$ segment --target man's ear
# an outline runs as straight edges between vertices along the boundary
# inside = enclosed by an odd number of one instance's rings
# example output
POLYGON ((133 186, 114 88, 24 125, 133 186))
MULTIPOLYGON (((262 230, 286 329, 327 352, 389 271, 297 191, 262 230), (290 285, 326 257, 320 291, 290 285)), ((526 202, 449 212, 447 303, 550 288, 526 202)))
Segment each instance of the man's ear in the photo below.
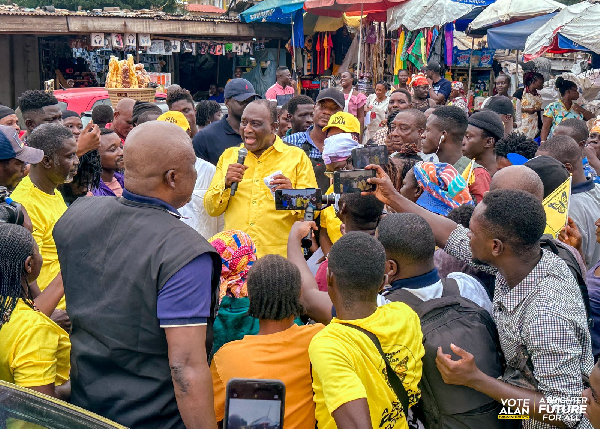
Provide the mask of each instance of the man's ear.
POLYGON ((572 174, 573 172, 573 165, 570 163, 566 163, 564 164, 568 171, 572 174))
POLYGON ((399 267, 396 261, 391 259, 387 259, 385 265, 385 271, 386 275, 388 278, 392 278, 396 275, 397 275, 399 271, 399 267))
POLYGON ((501 240, 497 239, 493 239, 492 254, 495 257, 497 257, 501 255, 501 254, 504 250, 505 245, 504 244, 501 240))
POLYGON ((29 274, 32 272, 33 266, 33 256, 28 256, 25 261, 24 265, 24 269, 27 274, 29 274))
POLYGON ((488 137, 485 142, 484 144, 484 148, 493 148, 495 145, 495 141, 494 137, 488 137))
POLYGON ((164 176, 164 180, 166 185, 173 189, 175 189, 176 185, 176 180, 175 178, 176 174, 175 170, 170 169, 166 172, 164 176))
POLYGON ((48 156, 44 155, 41 162, 38 164, 40 165, 44 168, 49 169, 53 168, 54 164, 54 162, 52 158, 48 156))
POLYGON ((26 119, 25 120, 25 125, 27 129, 31 129, 35 128, 35 123, 32 119, 28 118, 26 119))

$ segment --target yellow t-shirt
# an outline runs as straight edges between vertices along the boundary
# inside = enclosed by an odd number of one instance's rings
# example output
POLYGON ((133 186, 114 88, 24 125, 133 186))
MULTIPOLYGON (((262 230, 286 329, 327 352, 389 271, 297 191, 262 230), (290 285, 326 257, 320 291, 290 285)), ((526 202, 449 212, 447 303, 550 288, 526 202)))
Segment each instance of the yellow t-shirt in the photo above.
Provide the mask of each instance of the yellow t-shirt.
MULTIPOLYGON (((43 259, 43 263, 41 271, 37 281, 40 290, 44 290, 60 271, 60 266, 56 247, 52 233, 55 224, 65 211, 67 207, 60 192, 56 189, 54 195, 47 194, 34 186, 29 176, 26 176, 19 184, 11 195, 11 198, 25 207, 33 225, 33 236, 38 245, 43 259)), ((66 310, 64 295, 56 308, 66 310)))
POLYGON ((42 313, 31 308, 20 298, 12 313, 9 322, 0 327, 0 379, 24 387, 41 386, 53 383, 60 385, 69 380, 71 345, 68 334, 48 317, 42 313))
POLYGON ((363 333, 353 328, 341 325, 340 322, 357 325, 377 336, 388 359, 404 386, 408 394, 410 405, 414 405, 420 397, 419 383, 422 373, 422 358, 424 354, 423 339, 419 318, 416 313, 404 303, 395 302, 379 307, 369 318, 341 321, 336 318, 311 341, 309 348, 309 354, 313 369, 314 400, 316 404, 316 417, 319 429, 332 429, 337 427, 332 415, 334 411, 347 402, 367 397, 373 428, 408 428, 406 420, 401 406, 385 375, 386 365, 372 341, 363 333))
MULTIPOLYGON (((326 228, 328 236, 333 244, 342 237, 341 228, 342 223, 335 213, 335 210, 333 206, 329 206, 321 211, 320 216, 320 224, 322 228, 326 228)), ((326 194, 333 194, 333 184, 327 190, 326 194)))
POLYGON ((241 340, 230 342, 221 347, 215 355, 211 365, 214 393, 214 404, 217 421, 223 420, 224 416, 227 383, 232 378, 267 379, 279 379, 286 385, 284 424, 286 428, 315 429, 315 407, 312 397, 312 384, 308 351, 308 346, 312 338, 325 327, 321 323, 307 326, 294 325, 284 331, 268 335, 247 335, 241 340))

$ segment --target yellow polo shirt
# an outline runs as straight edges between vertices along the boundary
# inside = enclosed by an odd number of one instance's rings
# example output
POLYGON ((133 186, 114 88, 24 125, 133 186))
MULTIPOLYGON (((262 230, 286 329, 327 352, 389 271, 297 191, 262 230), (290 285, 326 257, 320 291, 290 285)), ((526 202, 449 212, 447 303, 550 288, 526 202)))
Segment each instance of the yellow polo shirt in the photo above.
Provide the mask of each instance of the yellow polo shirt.
POLYGON ((216 217, 224 213, 225 230, 237 229, 246 232, 254 240, 259 258, 268 254, 277 254, 286 257, 288 236, 294 222, 303 217, 303 212, 288 210, 279 211, 275 209, 274 196, 264 182, 264 178, 279 170, 291 181, 293 189, 318 188, 311 161, 300 148, 287 145, 277 136, 274 144, 258 158, 250 151, 245 160, 245 165, 249 167, 245 172, 243 180, 239 184, 235 195, 231 197, 230 188, 225 189, 225 178, 229 164, 237 162, 238 152, 242 145, 228 149, 221 155, 210 186, 204 197, 204 206, 209 215, 216 217))
MULTIPOLYGON (((33 236, 38 245, 43 259, 43 263, 40 274, 37 280, 37 284, 42 291, 53 281, 60 271, 60 266, 55 242, 53 236, 53 229, 55 224, 62 215, 68 209, 61 194, 57 189, 53 196, 46 193, 34 186, 29 176, 26 176, 19 184, 11 195, 11 198, 25 207, 33 225, 33 236)), ((66 309, 64 295, 57 306, 58 309, 66 309)))
MULTIPOLYGON (((328 206, 320 212, 320 223, 321 227, 326 229, 327 233, 332 244, 333 244, 342 237, 341 227, 342 223, 340 219, 336 216, 335 210, 333 206, 328 206)), ((333 194, 333 184, 327 190, 326 194, 333 194)))

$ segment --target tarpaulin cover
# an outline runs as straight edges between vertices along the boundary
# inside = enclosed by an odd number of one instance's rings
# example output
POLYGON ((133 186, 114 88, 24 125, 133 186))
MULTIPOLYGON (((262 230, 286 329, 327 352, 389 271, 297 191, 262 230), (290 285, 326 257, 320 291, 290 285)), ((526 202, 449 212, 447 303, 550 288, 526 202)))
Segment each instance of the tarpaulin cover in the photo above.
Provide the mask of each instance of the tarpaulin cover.
POLYGON ((488 27, 498 23, 511 21, 515 19, 539 16, 554 12, 560 10, 566 6, 553 0, 497 0, 495 3, 489 6, 473 20, 469 28, 471 30, 488 27))
POLYGON ((274 22, 286 24, 291 24, 294 15, 296 11, 303 8, 305 1, 303 0, 264 0, 253 6, 240 14, 240 17, 243 22, 253 22, 257 21, 262 22, 274 22))
POLYGON ((556 41, 556 35, 559 33, 571 41, 591 50, 597 53, 600 53, 600 14, 600 4, 584 1, 564 8, 544 25, 528 37, 524 51, 524 57, 526 61, 536 58, 546 52, 556 41))
POLYGON ((453 22, 474 10, 479 4, 463 2, 459 2, 452 0, 409 0, 411 1, 393 7, 387 11, 388 19, 388 30, 395 30, 404 25, 409 31, 443 25, 447 23, 453 22))

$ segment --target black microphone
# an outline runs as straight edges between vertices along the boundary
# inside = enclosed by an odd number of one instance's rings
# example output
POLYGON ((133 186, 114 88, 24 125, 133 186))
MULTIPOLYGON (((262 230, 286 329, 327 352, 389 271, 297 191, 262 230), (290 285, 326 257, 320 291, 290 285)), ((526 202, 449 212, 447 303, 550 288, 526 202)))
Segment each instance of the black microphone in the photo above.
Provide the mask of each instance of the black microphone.
MULTIPOLYGON (((237 163, 243 165, 248 152, 246 148, 241 148, 238 153, 238 156, 237 163)), ((231 186, 231 196, 234 196, 238 187, 238 182, 234 182, 231 186)))

